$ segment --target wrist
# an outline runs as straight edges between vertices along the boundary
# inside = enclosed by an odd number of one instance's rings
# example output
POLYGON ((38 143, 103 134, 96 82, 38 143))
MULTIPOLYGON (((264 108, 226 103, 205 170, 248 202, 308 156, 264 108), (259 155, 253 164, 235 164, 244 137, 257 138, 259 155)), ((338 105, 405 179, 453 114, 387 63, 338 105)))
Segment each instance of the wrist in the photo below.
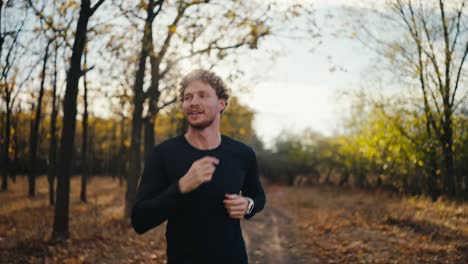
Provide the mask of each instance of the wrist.
POLYGON ((177 184, 178 184, 179 191, 182 193, 186 193, 186 191, 184 177, 183 177, 181 178, 180 178, 177 184))
POLYGON ((254 202, 252 198, 248 197, 244 197, 247 201, 247 205, 246 209, 244 213, 244 215, 247 215, 251 213, 253 209, 254 205, 254 202))

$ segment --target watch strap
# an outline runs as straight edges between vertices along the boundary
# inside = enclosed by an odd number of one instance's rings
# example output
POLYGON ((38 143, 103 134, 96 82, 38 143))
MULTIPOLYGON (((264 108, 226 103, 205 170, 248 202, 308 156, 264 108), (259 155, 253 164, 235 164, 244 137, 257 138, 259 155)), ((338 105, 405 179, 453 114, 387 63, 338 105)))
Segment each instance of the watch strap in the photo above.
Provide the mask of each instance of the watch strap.
POLYGON ((245 213, 245 215, 247 215, 251 213, 254 207, 254 203, 253 199, 252 199, 249 197, 244 197, 248 200, 248 204, 247 209, 245 213))

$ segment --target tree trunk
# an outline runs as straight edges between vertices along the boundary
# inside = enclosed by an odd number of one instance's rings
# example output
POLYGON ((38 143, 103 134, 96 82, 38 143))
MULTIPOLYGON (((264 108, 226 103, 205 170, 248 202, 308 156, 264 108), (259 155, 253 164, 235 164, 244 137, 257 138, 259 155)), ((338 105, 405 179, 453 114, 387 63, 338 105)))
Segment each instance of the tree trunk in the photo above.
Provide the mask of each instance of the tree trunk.
POLYGON ((445 171, 445 186, 446 194, 452 197, 456 195, 455 176, 454 170, 453 153, 453 136, 452 123, 451 114, 446 114, 445 121, 446 123, 444 127, 444 133, 442 138, 442 142, 443 155, 445 171))
POLYGON ((29 197, 35 197, 35 189, 36 169, 36 165, 37 149, 39 138, 39 128, 41 120, 42 105, 42 101, 44 93, 44 84, 46 75, 48 56, 49 58, 49 48, 52 41, 48 41, 43 59, 42 69, 41 74, 41 80, 39 94, 37 102, 37 106, 35 115, 33 119, 33 126, 31 131, 30 144, 30 155, 28 175, 29 189, 29 197))
POLYGON ((120 128, 121 129, 120 136, 120 145, 119 154, 118 156, 120 161, 123 161, 119 163, 120 165, 119 174, 119 186, 123 186, 123 179, 122 179, 124 175, 127 175, 127 169, 128 152, 126 151, 125 140, 127 136, 126 135, 125 127, 126 127, 125 123, 126 120, 124 115, 122 115, 121 123, 120 128))
POLYGON ((4 167, 2 171, 3 175, 2 180, 2 191, 7 191, 8 189, 8 176, 10 172, 10 162, 9 155, 11 128, 11 119, 12 111, 10 106, 8 105, 10 104, 9 100, 7 100, 6 105, 7 106, 5 132, 4 130, 5 136, 5 141, 3 155, 4 163, 4 167))
MULTIPOLYGON (((99 173, 102 171, 98 168, 96 169, 93 165, 93 161, 95 158, 94 153, 95 155, 95 148, 94 150, 95 140, 95 122, 90 123, 92 124, 88 124, 87 133, 87 150, 86 165, 87 163, 86 169, 87 177, 86 179, 88 184, 90 180, 93 173, 99 173)), ((88 121, 89 123, 89 118, 88 121)))
POLYGON ((52 240, 66 240, 69 236, 69 206, 70 184, 70 178, 73 155, 74 139, 76 124, 78 84, 82 74, 81 69, 81 62, 86 36, 88 22, 92 13, 89 0, 83 0, 81 4, 80 14, 78 19, 73 48, 69 71, 67 75, 67 81, 64 101, 63 105, 64 109, 63 125, 60 149, 60 160, 58 168, 57 201, 55 208, 54 220, 52 236, 52 240))
MULTIPOLYGON (((19 150, 21 149, 19 145, 20 143, 19 139, 18 134, 19 133, 15 132, 13 135, 13 139, 14 149, 13 161, 10 166, 10 176, 12 180, 13 183, 16 183, 16 179, 19 161, 19 150)), ((13 125, 14 128, 18 128, 17 127, 18 121, 17 121, 15 121, 13 125)), ((21 113, 17 113, 18 118, 16 119, 18 120, 19 118, 19 114, 21 113)), ((16 131, 18 131, 16 129, 14 130, 16 131)))
POLYGON ((144 137, 145 135, 144 146, 144 153, 145 153, 144 157, 145 161, 146 159, 151 152, 152 149, 155 143, 154 134, 155 133, 154 128, 154 119, 152 118, 148 118, 150 119, 146 119, 145 124, 145 132, 144 137))
POLYGON ((13 159, 12 163, 10 160, 10 165, 9 174, 14 184, 16 182, 16 178, 17 172, 19 168, 19 151, 23 149, 24 149, 22 142, 22 141, 19 140, 19 137, 17 132, 18 130, 18 126, 22 110, 20 105, 17 112, 12 120, 11 124, 12 130, 16 131, 12 136, 13 138, 13 145, 10 147, 12 148, 14 153, 12 159, 13 157, 13 159))
POLYGON ((50 140, 49 153, 48 172, 49 198, 49 204, 54 206, 55 202, 55 187, 54 189, 56 175, 57 171, 57 162, 56 158, 57 146, 57 138, 56 125, 58 112, 57 105, 57 63, 58 45, 55 43, 54 66, 53 93, 52 96, 52 107, 50 128, 51 142, 50 140))
POLYGON ((468 200, 468 175, 465 174, 464 177, 464 199, 465 201, 468 200))
POLYGON ((134 104, 134 110, 132 122, 131 142, 130 151, 130 167, 127 176, 127 182, 126 201, 124 214, 126 219, 130 217, 132 208, 135 202, 138 182, 141 168, 140 161, 141 132, 142 122, 143 103, 144 101, 143 86, 145 71, 145 65, 149 52, 149 43, 151 40, 149 33, 152 29, 151 17, 148 15, 145 24, 141 50, 137 73, 136 74, 134 89, 134 96, 133 100, 134 104))
POLYGON ((112 145, 111 150, 112 148, 111 157, 111 168, 110 168, 113 181, 114 181, 117 175, 118 168, 117 164, 118 166, 119 161, 117 157, 118 153, 118 147, 119 143, 117 137, 117 122, 116 120, 112 120, 112 145))
MULTIPOLYGON (((87 87, 86 72, 83 77, 84 98, 84 110, 82 122, 82 128, 83 132, 82 137, 82 174, 81 189, 80 198, 82 202, 86 202, 87 200, 86 190, 87 184, 88 173, 87 154, 87 142, 88 138, 87 134, 88 126, 88 108, 87 87)), ((85 50, 84 57, 84 64, 87 65, 87 53, 85 50)))
POLYGON ((430 124, 427 105, 426 106, 425 114, 426 116, 426 131, 428 138, 429 144, 429 164, 430 166, 428 180, 427 179, 428 192, 432 200, 434 201, 438 198, 439 194, 439 192, 437 182, 437 170, 438 166, 437 161, 437 155, 435 146, 433 140, 433 136, 431 124, 430 124))
POLYGON ((4 127, 6 123, 5 113, 2 111, 0 111, 0 151, 0 174, 1 172, 3 177, 4 166, 5 168, 4 161, 4 152, 2 151, 1 150, 5 149, 5 138, 4 140, 5 135, 4 130, 5 132, 4 127))
POLYGON ((135 94, 135 100, 134 98, 135 106, 132 124, 132 128, 130 152, 130 163, 129 172, 127 176, 127 186, 126 199, 125 216, 126 218, 130 217, 132 208, 136 198, 136 194, 138 181, 141 168, 140 163, 140 156, 141 134, 142 119, 141 117, 142 111, 141 98, 141 94, 139 95, 135 94))
MULTIPOLYGON (((160 78, 159 74, 160 68, 160 63, 158 59, 154 55, 150 55, 151 75, 151 84, 149 90, 149 106, 148 115, 146 119, 145 126, 145 142, 144 144, 145 160, 149 155, 155 143, 154 134, 155 136, 155 128, 154 124, 159 110, 157 105, 160 98, 159 84, 160 78)), ((153 42, 153 35, 151 29, 148 34, 149 34, 149 50, 152 52, 149 54, 155 54, 153 42)))

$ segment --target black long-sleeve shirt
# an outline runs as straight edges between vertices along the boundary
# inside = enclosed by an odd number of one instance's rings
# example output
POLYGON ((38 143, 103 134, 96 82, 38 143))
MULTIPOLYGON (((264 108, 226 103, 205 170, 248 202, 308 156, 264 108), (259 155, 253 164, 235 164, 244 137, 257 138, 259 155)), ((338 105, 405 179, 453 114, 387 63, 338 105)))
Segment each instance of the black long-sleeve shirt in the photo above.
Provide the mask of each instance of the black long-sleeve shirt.
POLYGON ((217 148, 210 150, 201 150, 190 145, 183 135, 181 135, 163 142, 156 146, 145 162, 144 170, 140 183, 136 201, 132 211, 132 225, 137 233, 142 234, 168 220, 166 234, 168 264, 208 263, 240 264, 248 262, 245 246, 239 219, 230 218, 223 202, 225 194, 239 194, 242 190, 242 195, 254 199, 254 207, 252 212, 244 217, 248 219, 264 208, 266 200, 264 191, 259 180, 257 160, 254 150, 247 145, 224 135, 221 136, 221 143, 217 148), (178 184, 178 180, 187 173, 193 162, 206 156, 218 157, 219 162, 210 182, 204 183, 191 192, 181 193, 178 184))

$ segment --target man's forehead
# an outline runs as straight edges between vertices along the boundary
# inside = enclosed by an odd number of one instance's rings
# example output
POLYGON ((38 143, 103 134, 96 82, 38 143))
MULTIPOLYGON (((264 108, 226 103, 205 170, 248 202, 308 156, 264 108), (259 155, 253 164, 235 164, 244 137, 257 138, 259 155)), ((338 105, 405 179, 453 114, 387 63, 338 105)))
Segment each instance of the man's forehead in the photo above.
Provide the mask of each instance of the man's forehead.
POLYGON ((191 82, 188 84, 184 91, 184 95, 186 93, 190 93, 202 91, 213 91, 214 93, 214 88, 208 83, 200 80, 196 80, 191 82))

